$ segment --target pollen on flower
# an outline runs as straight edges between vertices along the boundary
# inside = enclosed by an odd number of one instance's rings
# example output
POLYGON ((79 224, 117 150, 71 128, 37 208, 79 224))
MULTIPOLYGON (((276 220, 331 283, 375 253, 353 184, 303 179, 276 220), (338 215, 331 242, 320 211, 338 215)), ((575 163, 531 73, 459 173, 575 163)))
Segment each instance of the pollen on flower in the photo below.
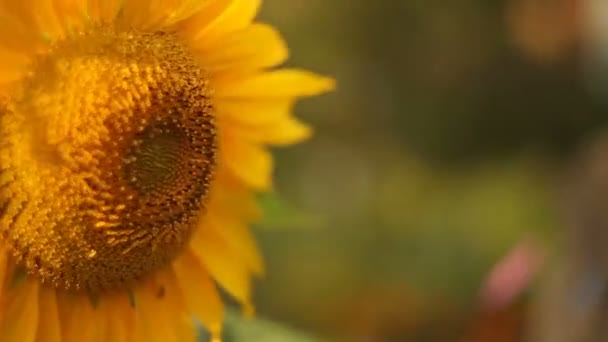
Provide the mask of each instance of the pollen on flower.
POLYGON ((133 281, 169 263, 187 243, 206 199, 216 160, 216 136, 208 83, 204 72, 175 35, 167 33, 117 32, 110 28, 98 28, 70 37, 56 44, 48 55, 39 58, 32 66, 29 74, 0 108, 0 232, 15 256, 29 272, 62 289, 98 291, 127 286, 133 281))

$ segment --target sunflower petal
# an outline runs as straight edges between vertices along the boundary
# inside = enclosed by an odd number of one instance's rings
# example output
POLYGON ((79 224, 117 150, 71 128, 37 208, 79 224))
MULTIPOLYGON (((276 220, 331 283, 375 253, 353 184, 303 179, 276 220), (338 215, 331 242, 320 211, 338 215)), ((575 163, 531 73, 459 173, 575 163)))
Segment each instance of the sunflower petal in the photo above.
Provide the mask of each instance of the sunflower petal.
POLYGON ((2 60, 2 63, 0 67, 0 85, 7 84, 14 82, 22 78, 26 71, 26 67, 29 62, 27 58, 23 55, 18 53, 11 52, 0 48, 0 60, 2 60))
POLYGON ((178 341, 195 341, 195 334, 194 321, 190 311, 187 310, 187 306, 184 299, 184 295, 178 283, 178 280, 173 269, 169 269, 158 274, 157 277, 159 283, 163 284, 165 291, 164 297, 166 298, 167 311, 171 313, 171 316, 175 318, 173 325, 176 335, 178 341))
POLYGON ((197 53, 202 65, 204 65, 206 70, 212 74, 216 74, 227 71, 232 73, 237 72, 244 72, 274 66, 285 61, 288 56, 288 51, 285 43, 278 32, 275 29, 268 25, 256 23, 251 25, 244 29, 228 34, 218 41, 207 44, 203 41, 197 48, 197 53))
POLYGON ((202 227, 194 237, 192 243, 193 251, 199 258, 209 271, 211 275, 219 284, 223 288, 242 304, 246 310, 252 309, 251 300, 251 275, 244 261, 239 256, 232 253, 230 248, 217 232, 215 229, 207 229, 207 227, 202 227))
POLYGON ((234 254, 239 255, 246 263, 252 273, 259 275, 264 274, 264 267, 263 260, 256 242, 251 230, 246 223, 242 219, 233 217, 233 215, 227 216, 218 215, 210 208, 209 212, 205 220, 202 221, 200 229, 214 229, 217 233, 230 248, 234 254))
POLYGON ((208 1, 192 0, 176 0, 171 3, 167 2, 165 3, 169 6, 163 11, 167 14, 162 23, 162 26, 169 26, 176 23, 188 18, 200 11, 203 7, 207 5, 208 1))
POLYGON ((216 98, 215 103, 218 118, 240 124, 251 125, 269 124, 290 116, 295 101, 291 98, 273 99, 254 99, 247 98, 243 99, 227 98, 216 98))
POLYGON ((62 342, 70 342, 93 341, 97 334, 97 325, 95 311, 89 297, 85 295, 75 295, 67 293, 58 294, 57 302, 60 318, 62 338, 62 342))
POLYGON ((41 285, 39 295, 40 297, 39 302, 40 307, 39 310, 41 319, 39 321, 38 330, 36 340, 36 342, 61 342, 61 336, 59 316, 58 312, 56 294, 56 290, 42 286, 41 285))
MULTIPOLYGON (((16 27, 27 29, 28 33, 37 33, 33 24, 33 18, 28 15, 27 6, 22 2, 6 0, 0 0, 0 16, 4 21, 9 20, 16 27)), ((8 31, 5 35, 9 36, 8 31)))
POLYGON ((135 308, 130 304, 129 299, 126 294, 112 294, 100 302, 99 310, 105 315, 106 327, 100 336, 102 341, 123 342, 128 342, 133 341, 135 336, 133 329, 135 326, 135 308))
POLYGON ((220 155, 221 161, 234 175, 253 188, 260 190, 267 190, 271 188, 272 181, 273 161, 271 154, 264 148, 257 144, 247 142, 235 135, 226 128, 221 138, 221 150, 220 155))
POLYGON ((177 24, 179 31, 189 40, 195 40, 227 9, 234 0, 210 0, 203 4, 202 8, 190 17, 177 24))
POLYGON ((234 124, 230 125, 230 129, 233 134, 238 136, 251 142, 281 146, 289 145, 306 140, 312 136, 312 128, 293 117, 287 117, 274 123, 259 126, 234 124))
POLYGON ((228 8, 217 19, 204 33, 204 39, 212 40, 214 36, 220 36, 226 33, 241 29, 249 25, 253 21, 261 6, 261 0, 233 0, 228 8))
MULTIPOLYGON (((54 40, 65 35, 65 28, 57 14, 55 4, 55 0, 38 0, 22 1, 0 0, 0 13, 7 14, 19 20, 22 24, 21 28, 26 28, 28 35, 36 36, 41 40, 43 36, 54 40)), ((14 32, 6 32, 10 34, 14 34, 14 32)))
POLYGON ((175 273, 186 304, 191 312, 195 315, 214 336, 219 336, 221 332, 221 327, 223 319, 223 304, 218 293, 215 285, 209 276, 207 271, 201 264, 195 255, 191 250, 187 250, 175 261, 174 266, 175 273))
POLYGON ((255 193, 250 190, 250 188, 232 174, 227 168, 220 166, 217 171, 215 178, 217 184, 221 184, 221 187, 211 191, 208 207, 210 211, 230 217, 231 216, 238 217, 245 221, 249 222, 259 220, 262 216, 262 211, 258 203, 255 193))
POLYGON ((87 5, 89 17, 95 22, 108 23, 115 19, 122 5, 122 0, 89 0, 87 5))
POLYGON ((55 39, 61 38, 65 36, 65 28, 62 24, 59 17, 56 12, 54 5, 53 0, 33 0, 34 4, 29 4, 40 32, 55 39))
POLYGON ((249 25, 255 17, 261 5, 261 0, 212 0, 207 7, 202 9, 195 15, 182 23, 181 28, 192 41, 198 42, 211 41, 228 33, 242 29, 249 25))
POLYGON ((177 329, 177 339, 179 342, 186 341, 196 341, 196 329, 193 318, 188 317, 182 315, 182 319, 177 322, 176 331, 177 329))
POLYGON ((86 22, 87 6, 87 2, 80 0, 55 0, 54 5, 56 15, 61 24, 67 32, 73 32, 84 27, 86 22))
POLYGON ((181 310, 182 298, 174 279, 167 275, 166 271, 157 273, 154 280, 143 282, 136 291, 137 331, 138 341, 164 342, 179 342, 179 337, 184 334, 183 329, 185 310, 181 310))
MULTIPOLYGON (((7 290, 5 287, 5 283, 8 277, 10 272, 9 273, 8 261, 9 253, 6 246, 4 244, 0 244, 0 293, 7 290)), ((2 301, 2 295, 0 295, 0 301, 2 301)), ((0 315, 0 319, 2 318, 1 314, 0 315)), ((0 309, 0 313, 1 313, 1 308, 0 309)))
POLYGON ((130 27, 137 27, 143 29, 156 29, 165 28, 173 24, 189 17, 201 10, 206 4, 206 1, 194 0, 129 0, 124 3, 122 19, 123 24, 130 27))
POLYGON ((165 342, 177 342, 177 336, 173 332, 169 323, 172 319, 167 314, 162 305, 156 297, 154 291, 158 291, 157 289, 147 288, 145 289, 140 289, 137 294, 137 336, 136 341, 165 342))
POLYGON ((27 27, 28 23, 18 19, 20 17, 14 13, 12 9, 7 6, 2 0, 0 0, 0 33, 0 46, 4 49, 8 49, 15 53, 21 53, 24 59, 25 56, 41 49, 43 45, 41 35, 30 27, 27 27))
POLYGON ((149 27, 158 16, 158 12, 154 11, 153 9, 161 5, 161 0, 127 0, 123 2, 122 15, 122 22, 125 26, 145 29, 149 27))
POLYGON ((5 306, 0 309, 0 341, 15 342, 34 342, 39 318, 38 308, 38 281, 29 277, 26 281, 11 291, 7 296, 8 297, 5 306))
POLYGON ((317 75, 307 71, 292 69, 284 69, 276 71, 267 72, 236 78, 217 79, 215 84, 216 88, 216 97, 223 99, 230 99, 237 98, 241 99, 262 98, 290 98, 304 96, 312 96, 322 94, 335 88, 335 82, 333 79, 317 75))

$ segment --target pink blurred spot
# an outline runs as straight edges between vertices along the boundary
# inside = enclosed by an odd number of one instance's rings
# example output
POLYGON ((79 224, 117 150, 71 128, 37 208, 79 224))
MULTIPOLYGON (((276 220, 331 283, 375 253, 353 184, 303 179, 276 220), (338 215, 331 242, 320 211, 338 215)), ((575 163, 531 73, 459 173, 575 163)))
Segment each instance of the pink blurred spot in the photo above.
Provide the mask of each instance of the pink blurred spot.
POLYGON ((519 243, 494 265, 492 269, 484 281, 480 293, 481 303, 484 308, 492 310, 498 310, 503 308, 513 302, 530 284, 534 277, 540 269, 544 258, 544 254, 542 248, 537 244, 527 240, 519 243))

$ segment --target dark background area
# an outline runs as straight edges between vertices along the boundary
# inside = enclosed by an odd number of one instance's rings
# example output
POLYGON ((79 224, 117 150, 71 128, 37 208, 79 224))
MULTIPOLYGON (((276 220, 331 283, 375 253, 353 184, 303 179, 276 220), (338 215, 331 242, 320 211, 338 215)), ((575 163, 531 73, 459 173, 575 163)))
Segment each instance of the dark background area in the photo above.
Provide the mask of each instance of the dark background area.
MULTIPOLYGON (((296 113, 316 127, 315 137, 303 145, 277 150, 276 193, 261 196, 268 216, 256 229, 268 264, 268 276, 257 283, 256 298, 259 315, 326 338, 350 341, 521 341, 558 341, 547 336, 560 330, 560 309, 546 307, 543 297, 557 303, 561 297, 579 300, 566 289, 552 291, 553 273, 566 274, 564 279, 583 279, 564 270, 570 265, 589 265, 589 274, 598 275, 596 285, 603 289, 603 264, 586 255, 599 227, 577 208, 599 207, 594 213, 602 217, 602 201, 608 202, 608 192, 594 191, 608 171, 595 161, 608 153, 601 143, 608 122, 604 42, 608 40, 608 30, 597 24, 608 20, 599 0, 466 0, 449 2, 436 0, 380 1, 266 0, 259 20, 278 26, 291 46, 290 64, 335 76, 338 82, 337 92, 300 103, 296 113)), ((596 303, 593 299, 580 317, 580 334, 560 341, 582 341, 581 336, 605 336, 594 328, 596 303)))

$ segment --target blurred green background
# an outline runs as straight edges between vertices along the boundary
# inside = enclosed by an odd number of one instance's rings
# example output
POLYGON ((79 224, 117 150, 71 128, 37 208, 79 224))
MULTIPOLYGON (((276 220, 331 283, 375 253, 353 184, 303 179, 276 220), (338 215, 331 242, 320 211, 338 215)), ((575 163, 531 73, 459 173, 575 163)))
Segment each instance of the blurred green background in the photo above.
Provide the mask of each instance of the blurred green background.
POLYGON ((333 1, 315 0, 266 0, 259 20, 278 26, 292 49, 289 65, 305 67, 338 79, 337 92, 300 103, 296 113, 317 128, 314 139, 302 145, 277 151, 276 193, 261 196, 268 218, 255 228, 268 265, 267 276, 256 283, 257 315, 329 341, 599 341, 608 336, 599 329, 604 299, 603 225, 608 193, 598 189, 608 181, 608 169, 600 160, 608 151, 601 142, 608 119, 605 46, 608 29, 601 26, 608 13, 601 0, 469 0, 454 1, 424 0, 333 1), (570 335, 559 334, 563 320, 569 323, 570 335), (561 303, 559 308, 546 306, 546 302, 561 303), (567 312, 577 317, 560 317, 567 312))

